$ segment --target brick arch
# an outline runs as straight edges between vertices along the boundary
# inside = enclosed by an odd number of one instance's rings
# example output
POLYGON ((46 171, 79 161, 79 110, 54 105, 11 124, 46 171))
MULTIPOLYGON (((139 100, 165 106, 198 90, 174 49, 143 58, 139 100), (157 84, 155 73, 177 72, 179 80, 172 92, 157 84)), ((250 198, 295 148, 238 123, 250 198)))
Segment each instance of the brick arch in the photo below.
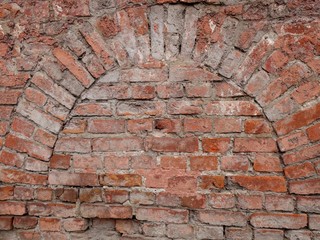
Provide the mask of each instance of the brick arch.
MULTIPOLYGON (((257 16, 250 14, 250 9, 256 9, 253 4, 245 14, 241 5, 212 8, 214 13, 219 8, 219 14, 197 12, 192 5, 156 5, 149 8, 133 6, 105 16, 98 20, 98 29, 92 28, 91 23, 80 24, 80 32, 69 30, 63 39, 63 44, 53 41, 55 45, 50 45, 50 38, 44 40, 43 50, 52 49, 52 54, 45 55, 35 68, 29 67, 32 77, 23 90, 13 89, 8 93, 13 105, 16 98, 23 92, 15 111, 11 118, 10 131, 6 136, 1 154, 1 182, 8 184, 1 189, 5 191, 4 215, 21 215, 42 216, 39 224, 56 223, 56 232, 62 222, 67 232, 75 225, 80 230, 88 228, 86 219, 75 219, 77 193, 85 197, 79 201, 99 203, 83 203, 81 213, 84 218, 131 218, 132 208, 121 204, 128 200, 149 207, 133 208, 133 213, 142 222, 130 221, 117 221, 117 231, 125 235, 139 233, 139 223, 145 230, 150 227, 164 228, 154 216, 159 216, 167 225, 167 237, 180 237, 188 231, 206 234, 223 234, 223 228, 227 228, 228 234, 240 232, 250 235, 250 229, 241 227, 247 226, 248 215, 242 213, 249 210, 251 217, 249 226, 256 228, 300 229, 306 226, 306 213, 318 211, 308 207, 309 203, 317 204, 319 191, 318 162, 319 149, 318 134, 319 105, 318 101, 319 91, 317 80, 319 65, 316 33, 317 22, 302 22, 272 23, 272 31, 260 21, 253 22, 254 31, 242 32, 247 23, 243 20, 254 20, 257 16), (279 136, 277 142, 282 156, 289 193, 305 195, 312 194, 316 196, 297 197, 298 215, 292 215, 294 195, 263 193, 266 177, 249 178, 241 172, 244 178, 228 177, 226 192, 221 192, 221 176, 213 178, 211 174, 207 174, 208 185, 217 188, 208 195, 198 194, 178 195, 168 189, 168 194, 149 191, 108 190, 102 194, 98 188, 84 188, 77 190, 74 186, 96 186, 98 179, 88 177, 94 184, 88 184, 85 177, 69 174, 66 182, 62 183, 63 176, 53 174, 64 170, 51 170, 51 183, 58 186, 47 185, 47 173, 49 158, 52 169, 63 168, 70 158, 60 155, 67 143, 61 140, 56 143, 58 133, 63 129, 64 134, 79 134, 81 121, 72 126, 74 120, 70 112, 84 111, 81 116, 89 115, 87 100, 79 97, 85 89, 90 88, 88 93, 102 81, 107 87, 113 84, 110 79, 115 78, 118 65, 122 68, 119 81, 138 87, 126 97, 143 102, 152 96, 152 90, 143 87, 144 80, 163 81, 153 76, 167 75, 169 82, 182 81, 186 90, 179 97, 179 87, 156 85, 157 98, 173 106, 175 110, 194 111, 199 108, 198 102, 208 100, 206 89, 216 89, 218 98, 199 107, 217 114, 221 109, 233 111, 256 111, 261 108, 279 136), (190 31, 181 32, 179 16, 186 13, 191 18, 184 22, 190 31), (167 21, 167 33, 163 35, 158 31, 163 19, 167 21), (283 224, 275 227, 268 219, 283 218, 283 224), (197 224, 186 224, 188 214, 196 216, 197 224), (232 188, 239 188, 248 191, 233 195, 232 188), (230 38, 228 31, 236 31, 236 38, 230 38), (147 26, 148 22, 154 31, 149 34, 147 26), (150 50, 145 50, 146 42, 152 46, 150 50), (185 100, 186 96, 191 98, 192 106, 185 100), (227 211, 234 206, 238 207, 238 211, 227 211), (281 206, 274 206, 273 201, 279 201, 281 206), (51 159, 53 146, 57 151, 51 159), (228 215, 227 219, 221 221, 222 215, 228 215), (178 34, 181 39, 181 43, 175 39, 178 34), (174 234, 176 227, 180 236, 174 234), (61 185, 72 185, 62 189, 61 185), (278 210, 288 212, 281 215, 278 210), (106 200, 109 206, 100 202, 106 200), (204 80, 200 85, 199 76, 204 80), (192 31, 196 26, 200 31, 192 31), (203 224, 213 225, 206 228, 203 224), (260 211, 253 214, 255 208, 260 211), (144 220, 146 214, 151 217, 144 220), (128 41, 134 37, 133 43, 128 41), (152 208, 151 202, 157 206, 152 208), (38 185, 34 190, 32 185, 38 185)), ((157 135, 146 144, 155 152, 164 140, 157 135)), ((21 87, 30 76, 25 73, 19 75, 11 75, 21 87)), ((169 141, 179 151, 194 142, 187 142, 176 144, 176 136, 169 141)), ((248 128, 258 131, 262 120, 251 123, 243 116, 248 128)), ((216 139, 206 134, 208 149, 216 149, 216 139)), ((122 173, 116 176, 109 176, 111 181, 128 182, 122 173)), ((311 229, 316 229, 317 214, 309 214, 311 229)), ((55 15, 65 17, 75 12, 59 12, 57 5, 53 5, 55 15)), ((164 161, 169 167, 176 168, 176 157, 164 161)), ((263 147, 266 143, 251 140, 245 143, 249 149, 252 143, 263 147)), ((76 10, 82 17, 90 14, 85 8, 76 10)), ((272 231, 255 230, 255 235, 272 234, 272 231)), ((111 99, 119 99, 119 89, 115 88, 111 99)), ((108 105, 100 107, 99 111, 109 115, 108 105)), ((129 181, 141 183, 139 177, 130 175, 129 181)), ((180 179, 182 190, 190 175, 180 179)), ((285 234, 309 234, 308 229, 298 233, 289 231, 285 234)), ((187 134, 204 134, 199 130, 190 130, 187 134)), ((202 163, 212 168, 211 162, 201 159, 202 163)), ((92 236, 94 227, 82 235, 92 236)), ((8 223, 13 220, 10 216, 4 218, 3 222, 8 223)), ((95 219, 89 223, 99 227, 99 221, 95 219)), ((80 147, 80 152, 88 146, 85 141, 80 147)), ((236 140, 232 139, 228 146, 236 146, 236 140)), ((163 122, 157 127, 165 129, 167 123, 163 122)), ((208 5, 198 5, 199 9, 206 9, 208 5)), ((271 186, 273 191, 285 188, 271 186)), ((52 236, 64 236, 62 231, 52 236)), ((21 66, 21 70, 28 68, 27 64, 21 66)), ((199 118, 190 120, 198 124, 199 118)), ((127 113, 129 109, 122 107, 123 112, 127 113)), ((284 180, 280 177, 275 186, 284 180)), ((216 155, 209 150, 206 154, 216 155)), ((19 221, 24 217, 14 217, 19 221)), ((158 116, 150 114, 151 119, 158 116)), ((275 144, 271 142, 273 152, 275 144)), ((222 155, 217 158, 222 162, 222 155)), ((240 142, 244 135, 240 135, 240 142)))

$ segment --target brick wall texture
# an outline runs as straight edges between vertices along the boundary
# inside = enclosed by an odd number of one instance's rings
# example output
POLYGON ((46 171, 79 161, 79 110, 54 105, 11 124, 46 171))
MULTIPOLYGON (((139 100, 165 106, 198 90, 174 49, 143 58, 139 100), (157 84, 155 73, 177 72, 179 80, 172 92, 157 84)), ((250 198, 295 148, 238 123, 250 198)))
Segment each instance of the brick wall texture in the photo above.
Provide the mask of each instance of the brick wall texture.
POLYGON ((65 0, 0 0, 0 240, 7 240, 141 240, 197 239, 230 240, 320 240, 320 0, 65 0))

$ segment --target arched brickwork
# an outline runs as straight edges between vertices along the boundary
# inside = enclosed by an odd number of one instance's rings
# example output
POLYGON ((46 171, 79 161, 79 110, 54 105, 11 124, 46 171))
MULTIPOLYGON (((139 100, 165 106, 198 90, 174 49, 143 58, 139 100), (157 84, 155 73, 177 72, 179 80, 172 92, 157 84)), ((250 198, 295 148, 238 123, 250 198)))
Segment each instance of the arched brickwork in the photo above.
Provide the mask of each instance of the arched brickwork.
POLYGON ((0 80, 0 143, 1 147, 0 158, 0 239, 240 239, 318 239, 320 235, 319 198, 320 189, 319 166, 320 140, 319 65, 320 39, 317 1, 299 1, 242 2, 237 4, 225 1, 151 1, 53 0, 49 1, 11 1, 0 5, 0 65, 2 73, 0 80))

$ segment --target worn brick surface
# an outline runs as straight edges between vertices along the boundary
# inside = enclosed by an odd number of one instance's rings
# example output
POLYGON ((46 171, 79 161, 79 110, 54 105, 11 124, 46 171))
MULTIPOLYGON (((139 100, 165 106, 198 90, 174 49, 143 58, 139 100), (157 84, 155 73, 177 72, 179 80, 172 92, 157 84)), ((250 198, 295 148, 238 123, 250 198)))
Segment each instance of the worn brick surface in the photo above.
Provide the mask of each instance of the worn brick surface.
POLYGON ((224 239, 236 240, 319 239, 320 189, 320 83, 319 1, 277 0, 262 1, 198 0, 75 0, 29 1, 14 0, 0 2, 0 239, 123 239, 224 239))

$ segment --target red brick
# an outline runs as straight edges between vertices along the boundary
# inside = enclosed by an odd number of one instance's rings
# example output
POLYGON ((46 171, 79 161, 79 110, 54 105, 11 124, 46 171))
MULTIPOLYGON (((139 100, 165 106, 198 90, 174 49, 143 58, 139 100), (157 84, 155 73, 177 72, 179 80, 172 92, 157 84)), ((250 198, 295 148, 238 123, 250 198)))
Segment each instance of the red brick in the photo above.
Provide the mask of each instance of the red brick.
POLYGON ((316 171, 312 163, 308 162, 304 163, 292 166, 288 166, 284 168, 284 171, 287 178, 292 179, 298 178, 309 177, 316 174, 316 171))
POLYGON ((93 151, 103 152, 107 152, 109 151, 114 152, 135 151, 144 150, 143 141, 141 138, 137 137, 123 137, 119 138, 97 138, 93 139, 92 143, 93 151))
POLYGON ((231 142, 230 138, 203 138, 202 141, 203 151, 208 152, 216 152, 223 153, 227 152, 230 148, 230 144, 231 142))
POLYGON ((57 188, 59 189, 55 189, 55 197, 60 200, 64 202, 71 202, 75 203, 77 201, 78 197, 78 190, 73 188, 57 188))
POLYGON ((298 229, 303 228, 308 225, 307 224, 307 215, 305 214, 301 214, 281 213, 255 213, 251 215, 250 222, 254 227, 261 228, 277 228, 294 229, 298 229))
POLYGON ((169 77, 170 75, 169 80, 172 81, 218 81, 222 79, 217 75, 218 74, 212 73, 204 69, 194 67, 190 66, 173 66, 170 68, 169 77))
POLYGON ((271 73, 273 73, 280 70, 283 66, 287 64, 288 60, 288 57, 282 52, 278 50, 277 50, 273 52, 266 61, 264 65, 264 69, 267 71, 271 73))
POLYGON ((60 231, 61 227, 61 220, 57 218, 40 218, 39 225, 41 231, 60 231))
POLYGON ((19 167, 23 167, 22 166, 24 162, 24 156, 21 154, 9 152, 5 150, 2 150, 0 154, 0 162, 6 165, 19 167))
POLYGON ((158 152, 194 152, 198 151, 198 139, 194 137, 182 138, 162 137, 148 137, 146 140, 146 148, 153 151, 158 152))
POLYGON ((76 186, 97 186, 98 184, 98 178, 96 174, 88 173, 73 173, 65 172, 51 171, 49 174, 49 184, 55 185, 76 186))
POLYGON ((234 195, 233 194, 221 193, 212 193, 210 196, 209 204, 214 208, 223 209, 229 209, 235 207, 236 203, 236 200, 234 195))
POLYGON ((194 231, 194 227, 190 225, 186 224, 168 224, 167 229, 167 236, 173 238, 193 239, 195 234, 194 231))
POLYGON ((61 16, 77 17, 81 17, 90 16, 89 7, 89 1, 87 0, 82 0, 75 2, 74 2, 70 0, 54 0, 53 5, 54 10, 55 14, 56 17, 61 16))
POLYGON ((211 97, 212 93, 212 88, 211 84, 207 83, 202 83, 201 85, 197 85, 191 84, 186 85, 186 93, 188 97, 211 97))
POLYGON ((184 131, 187 132, 211 132, 212 128, 212 120, 208 118, 188 118, 184 119, 184 131))
POLYGON ((262 114, 260 108, 254 103, 250 101, 214 101, 206 105, 205 110, 206 114, 211 115, 233 116, 257 116, 262 114))
POLYGON ((16 186, 14 190, 14 198, 17 200, 30 200, 34 199, 34 189, 33 189, 29 187, 20 186, 16 186))
POLYGON ((58 139, 56 143, 55 150, 59 152, 70 152, 87 153, 91 152, 91 146, 90 139, 83 138, 69 137, 62 137, 58 139))
POLYGON ((186 196, 182 196, 181 199, 181 206, 184 207, 195 209, 202 209, 206 207, 206 197, 205 195, 201 195, 197 194, 199 195, 186 196))
POLYGON ((175 133, 180 132, 181 128, 181 120, 179 119, 156 119, 155 122, 155 129, 161 130, 162 132, 167 133, 175 133))
POLYGON ((320 87, 317 81, 309 81, 300 85, 291 95, 294 100, 300 104, 302 104, 306 102, 311 100, 316 97, 319 96, 320 92, 320 87))
POLYGON ((0 200, 8 200, 13 198, 14 187, 12 186, 0 186, 0 200))
POLYGON ((98 204, 82 204, 80 207, 80 213, 82 217, 87 218, 103 218, 122 219, 131 219, 132 217, 132 208, 129 206, 109 206, 98 204))
POLYGON ((81 190, 80 188, 80 193, 79 198, 81 202, 102 202, 102 192, 100 188, 82 188, 81 190))
POLYGON ((146 85, 148 86, 134 85, 136 86, 132 86, 131 89, 132 98, 135 99, 153 99, 155 96, 155 87, 146 85))
POLYGON ((13 105, 17 104, 19 98, 22 92, 21 90, 0 90, 0 96, 1 96, 0 100, 0 104, 7 105, 13 105))
POLYGON ((168 191, 178 193, 194 193, 196 190, 197 184, 197 180, 195 177, 191 176, 175 176, 168 179, 168 191))
POLYGON ((53 190, 50 188, 39 188, 35 190, 36 194, 35 195, 35 199, 42 201, 48 201, 52 200, 53 190))
POLYGON ((125 121, 123 120, 103 119, 90 119, 88 122, 88 132, 91 133, 123 133, 125 130, 125 121))
POLYGON ((65 219, 62 224, 63 224, 63 228, 68 232, 70 232, 85 231, 88 227, 88 221, 86 219, 78 218, 67 218, 69 219, 65 219))
POLYGON ((247 119, 244 124, 244 129, 245 133, 250 134, 254 134, 271 133, 272 131, 272 130, 269 124, 266 120, 260 119, 247 119))
POLYGON ((97 21, 97 28, 102 34, 105 38, 109 38, 117 35, 120 30, 118 25, 116 23, 114 19, 107 16, 105 16, 101 18, 97 21))
POLYGON ((9 122, 4 121, 0 121, 0 136, 4 136, 7 132, 9 128, 9 122))
POLYGON ((30 138, 31 137, 33 133, 35 128, 33 124, 31 122, 24 118, 18 117, 14 117, 13 121, 12 122, 11 129, 16 132, 23 134, 25 136, 30 138))
POLYGON ((160 163, 161 168, 166 169, 186 169, 187 167, 187 158, 183 156, 161 156, 160 163))
POLYGON ((234 144, 234 152, 278 152, 277 148, 276 143, 272 138, 236 138, 234 144))
POLYGON ((177 223, 187 223, 188 221, 189 212, 186 210, 179 209, 159 208, 138 208, 136 211, 136 217, 138 220, 156 222, 177 223))
POLYGON ((153 120, 151 119, 132 119, 127 121, 127 125, 128 131, 134 133, 147 131, 148 132, 152 131, 153 125, 153 120))
POLYGON ((217 170, 218 166, 218 161, 217 157, 213 156, 194 156, 190 157, 190 169, 194 171, 208 171, 217 170))
POLYGON ((214 225, 233 226, 237 226, 241 227, 246 226, 247 221, 246 217, 243 213, 239 212, 235 212, 219 210, 207 210, 205 211, 200 211, 197 213, 197 217, 200 222, 209 224, 214 225))
POLYGON ((202 107, 200 106, 200 102, 198 101, 189 101, 182 100, 178 101, 172 101, 168 102, 167 106, 167 110, 169 114, 176 115, 181 115, 179 114, 186 115, 197 114, 201 114, 203 111, 202 107))
POLYGON ((50 160, 50 168, 57 169, 68 169, 70 166, 71 156, 69 155, 57 154, 53 154, 50 160))
POLYGON ((23 202, 11 202, 7 201, 5 202, 0 202, 0 214, 3 215, 24 215, 26 212, 26 204, 23 202))
POLYGON ((255 158, 254 159, 253 168, 255 171, 262 172, 281 172, 283 171, 281 163, 279 156, 274 155, 260 154, 256 154, 255 158))
POLYGON ((307 131, 308 138, 312 141, 316 141, 320 140, 320 123, 318 123, 310 127, 308 127, 306 131, 307 131))
POLYGON ((77 134, 84 133, 87 127, 87 120, 75 118, 72 118, 64 127, 64 129, 62 131, 63 133, 68 134, 77 134))
POLYGON ((53 51, 54 56, 67 68, 68 68, 73 75, 80 81, 82 85, 86 87, 90 86, 93 82, 94 81, 90 74, 81 66, 79 62, 76 61, 72 55, 68 52, 60 48, 55 48, 53 51))
POLYGON ((74 116, 75 115, 86 116, 111 116, 112 114, 112 109, 110 104, 108 103, 82 103, 77 105, 73 111, 74 116))
POLYGON ((29 202, 28 205, 28 211, 29 215, 36 216, 51 216, 59 218, 73 217, 76 216, 76 206, 75 204, 55 203, 51 203, 33 202, 29 202))
POLYGON ((36 227, 38 223, 38 218, 34 217, 25 216, 21 217, 14 217, 13 224, 14 228, 21 229, 32 229, 36 227))
POLYGON ((314 179, 310 179, 297 181, 293 181, 289 183, 289 189, 290 193, 301 194, 319 194, 320 192, 320 178, 316 178, 314 179))
POLYGON ((277 121, 274 125, 275 129, 279 135, 283 135, 307 125, 318 119, 320 115, 320 104, 317 104, 313 106, 302 110, 281 120, 277 121))
POLYGON ((237 155, 233 156, 223 156, 221 159, 221 170, 230 171, 248 171, 249 167, 249 161, 247 156, 237 155))
POLYGON ((265 206, 268 211, 287 211, 292 212, 294 209, 294 197, 287 195, 284 196, 280 195, 266 195, 265 198, 265 206))
POLYGON ((0 217, 0 230, 11 230, 13 226, 12 225, 12 219, 14 218, 10 217, 0 217))
POLYGON ((180 98, 184 96, 183 87, 183 85, 182 84, 172 83, 163 83, 165 84, 157 85, 156 87, 156 91, 159 98, 167 99, 170 98, 180 98))
POLYGON ((34 140, 45 145, 49 147, 53 147, 55 143, 56 139, 56 135, 53 134, 48 132, 41 129, 37 129, 34 135, 34 140))
POLYGON ((286 154, 283 155, 283 160, 285 164, 290 164, 299 162, 310 159, 318 157, 320 153, 320 144, 316 144, 314 145, 308 146, 301 149, 295 152, 286 154))
POLYGON ((105 189, 104 192, 105 202, 110 203, 122 203, 126 202, 129 198, 129 193, 125 190, 106 189, 105 189))
POLYGON ((142 178, 140 175, 136 174, 108 174, 101 176, 100 181, 100 182, 102 185, 111 186, 117 186, 128 187, 141 186, 142 184, 142 178))
POLYGON ((214 131, 217 133, 236 133, 241 132, 241 119, 239 118, 216 118, 218 119, 214 119, 214 131))
POLYGON ((263 202, 262 195, 250 195, 238 194, 237 197, 238 202, 238 206, 242 209, 262 209, 263 205, 263 202))
POLYGON ((233 176, 229 178, 232 182, 236 183, 245 188, 249 190, 260 191, 284 192, 286 192, 286 182, 284 178, 279 176, 233 176))
POLYGON ((42 185, 46 185, 47 183, 47 176, 33 173, 26 172, 18 170, 10 169, 0 169, 0 181, 2 181, 8 183, 22 183, 29 184, 42 185))
POLYGON ((202 189, 223 189, 225 184, 225 180, 224 176, 218 176, 202 175, 201 177, 200 175, 200 180, 199 187, 202 189))
POLYGON ((13 109, 13 107, 7 106, 0 106, 0 118, 5 120, 9 120, 13 109))
POLYGON ((84 25, 86 26, 81 29, 80 30, 81 34, 83 35, 85 39, 99 58, 101 59, 104 64, 106 69, 108 69, 112 66, 114 62, 111 58, 110 54, 107 50, 108 48, 102 37, 94 30, 92 26, 88 25, 84 25))

